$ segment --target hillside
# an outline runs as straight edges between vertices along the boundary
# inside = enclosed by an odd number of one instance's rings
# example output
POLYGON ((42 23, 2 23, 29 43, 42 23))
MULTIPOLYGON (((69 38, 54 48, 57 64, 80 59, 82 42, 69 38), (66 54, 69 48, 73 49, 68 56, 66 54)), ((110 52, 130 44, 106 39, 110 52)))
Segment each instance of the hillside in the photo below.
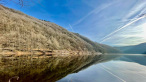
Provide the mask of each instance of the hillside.
POLYGON ((76 35, 91 45, 92 45, 93 49, 94 49, 98 52, 100 52, 105 53, 103 52, 109 53, 107 52, 112 53, 117 53, 121 52, 117 49, 110 46, 104 44, 100 44, 96 42, 94 42, 87 38, 78 34, 79 33, 73 33, 76 35))
POLYGON ((117 47, 118 49, 125 53, 129 53, 136 54, 141 54, 146 52, 146 43, 142 43, 137 45, 131 46, 127 46, 121 47, 117 47))
POLYGON ((109 53, 120 53, 122 52, 118 49, 112 47, 104 44, 100 44, 101 46, 102 47, 103 47, 106 52, 109 53))
MULTIPOLYGON (((90 51, 103 52, 101 53, 107 52, 104 50, 108 50, 100 46, 90 40, 86 41, 84 38, 80 37, 75 34, 68 31, 62 27, 58 25, 51 22, 45 21, 40 20, 27 15, 19 11, 14 10, 0 5, 0 37, 0 48, 12 48, 16 50, 22 50, 24 51, 30 49, 42 49, 61 50, 75 50, 90 51)), ((111 49, 113 48, 111 47, 110 47, 111 49)))

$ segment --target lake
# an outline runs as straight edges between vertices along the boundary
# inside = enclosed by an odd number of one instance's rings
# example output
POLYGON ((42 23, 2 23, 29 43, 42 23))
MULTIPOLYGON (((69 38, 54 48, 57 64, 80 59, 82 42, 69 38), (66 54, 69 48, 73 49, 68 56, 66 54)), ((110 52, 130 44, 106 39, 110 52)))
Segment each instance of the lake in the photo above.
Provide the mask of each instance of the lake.
POLYGON ((146 82, 146 56, 145 56, 141 54, 121 54, 121 56, 117 58, 113 59, 109 61, 104 62, 92 65, 86 69, 82 70, 77 73, 74 73, 70 74, 67 76, 56 82, 146 82))
POLYGON ((53 57, 41 59, 28 59, 24 57, 25 58, 18 58, 14 60, 6 58, 1 58, 0 66, 1 64, 0 73, 0 82, 48 82, 146 82, 146 56, 141 54, 105 54, 101 55, 79 55, 71 56, 53 57))

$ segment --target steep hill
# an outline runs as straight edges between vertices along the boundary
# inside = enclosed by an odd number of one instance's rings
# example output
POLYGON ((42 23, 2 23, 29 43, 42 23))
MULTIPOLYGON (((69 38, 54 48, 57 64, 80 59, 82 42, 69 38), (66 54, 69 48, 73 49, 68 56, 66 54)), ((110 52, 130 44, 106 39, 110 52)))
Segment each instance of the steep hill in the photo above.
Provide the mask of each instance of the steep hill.
POLYGON ((117 48, 125 53, 139 54, 145 53, 146 51, 146 43, 140 43, 142 44, 134 45, 135 46, 131 46, 117 47, 117 48))
MULTIPOLYGON (((85 40, 84 38, 80 37, 77 35, 68 31, 60 26, 55 24, 54 23, 40 20, 27 15, 19 11, 14 10, 0 5, 0 37, 0 48, 12 48, 16 50, 20 50, 35 49, 43 49, 62 50, 82 50, 91 51, 102 52, 102 53, 107 51, 104 50, 108 50, 100 46, 90 40, 85 40)), ((110 47, 111 49, 113 48, 111 47, 110 47)))

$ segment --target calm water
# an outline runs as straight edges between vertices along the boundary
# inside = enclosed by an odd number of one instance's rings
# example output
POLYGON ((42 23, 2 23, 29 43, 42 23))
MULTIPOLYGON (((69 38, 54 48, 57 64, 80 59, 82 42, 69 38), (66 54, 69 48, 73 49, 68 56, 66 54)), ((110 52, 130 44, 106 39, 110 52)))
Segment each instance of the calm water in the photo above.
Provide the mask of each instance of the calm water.
POLYGON ((109 61, 103 62, 96 64, 92 65, 86 69, 82 70, 77 73, 74 73, 70 74, 58 81, 56 82, 146 82, 146 56, 145 56, 141 54, 119 54, 122 56, 113 59, 109 61))
POLYGON ((53 57, 45 59, 35 59, 31 60, 24 57, 25 58, 17 58, 17 60, 14 60, 5 58, 1 59, 0 66, 1 64, 0 73, 0 82, 9 82, 7 81, 16 82, 146 82, 146 56, 145 56, 141 54, 105 54, 101 56, 97 55, 74 56, 73 56, 53 57))

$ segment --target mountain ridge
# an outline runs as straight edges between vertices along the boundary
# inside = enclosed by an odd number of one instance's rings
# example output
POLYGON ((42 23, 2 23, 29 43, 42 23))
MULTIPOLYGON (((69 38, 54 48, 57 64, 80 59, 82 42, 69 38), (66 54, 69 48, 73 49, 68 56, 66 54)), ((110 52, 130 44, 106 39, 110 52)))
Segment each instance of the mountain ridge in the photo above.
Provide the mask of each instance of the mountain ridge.
POLYGON ((146 53, 146 42, 144 43, 143 43, 136 45, 130 46, 116 47, 116 48, 120 50, 124 53, 138 54, 141 54, 146 53))

